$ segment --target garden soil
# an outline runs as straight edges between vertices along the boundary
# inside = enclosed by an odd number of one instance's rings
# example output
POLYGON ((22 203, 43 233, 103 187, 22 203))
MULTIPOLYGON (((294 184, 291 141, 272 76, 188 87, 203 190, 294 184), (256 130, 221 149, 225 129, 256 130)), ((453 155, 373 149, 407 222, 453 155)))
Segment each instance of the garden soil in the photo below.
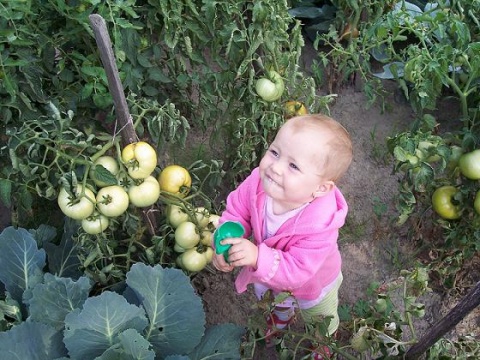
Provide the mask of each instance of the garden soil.
MULTIPOLYGON (((347 199, 350 209, 346 224, 341 233, 339 245, 343 258, 344 281, 340 291, 340 304, 352 306, 361 299, 367 299, 367 289, 374 282, 382 284, 398 278, 400 270, 412 265, 413 248, 406 235, 408 229, 400 229, 395 226, 395 196, 398 192, 398 177, 392 174, 392 162, 386 148, 386 138, 406 129, 413 119, 413 113, 408 103, 397 89, 394 82, 384 84, 387 90, 384 105, 379 101, 368 107, 366 98, 363 92, 355 90, 355 85, 338 88, 336 100, 330 106, 331 116, 343 124, 351 134, 354 146, 354 158, 351 168, 338 185, 347 199)), ((246 326, 249 318, 260 315, 254 307, 256 301, 251 291, 238 295, 234 289, 234 273, 222 273, 209 269, 195 276, 192 281, 196 290, 203 300, 206 314, 207 325, 230 323, 246 326)), ((426 304, 426 317, 416 324, 417 335, 420 335, 454 306, 456 300, 446 298, 434 292, 421 300, 426 304)), ((461 334, 476 333, 478 337, 479 316, 478 311, 472 313, 456 327, 455 333, 461 334)), ((440 120, 458 114, 455 104, 447 103, 436 113, 440 120)), ((256 352, 254 359, 277 359, 274 349, 264 349, 260 347, 256 352)), ((307 46, 303 55, 305 69, 309 69, 312 60, 315 56, 315 51, 307 46)), ((0 207, 0 231, 9 223, 9 214, 6 208, 0 207)))

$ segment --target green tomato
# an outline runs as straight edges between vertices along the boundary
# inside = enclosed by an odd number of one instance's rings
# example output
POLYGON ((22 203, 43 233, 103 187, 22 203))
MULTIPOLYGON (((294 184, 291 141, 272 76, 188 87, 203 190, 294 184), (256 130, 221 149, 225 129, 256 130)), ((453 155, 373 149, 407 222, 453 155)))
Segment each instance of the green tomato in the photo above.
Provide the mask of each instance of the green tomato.
POLYGON ((195 216, 199 227, 202 229, 206 227, 209 223, 210 214, 208 210, 206 208, 202 207, 196 207, 194 211, 195 216))
POLYGON ((459 161, 460 158, 463 154, 464 153, 462 148, 458 146, 454 145, 450 147, 451 151, 451 154, 448 161, 447 165, 447 169, 451 171, 453 171, 457 168, 459 161))
POLYGON ((358 352, 363 352, 369 349, 370 348, 370 344, 367 340, 367 328, 366 326, 362 326, 358 331, 359 332, 355 333, 350 342, 353 349, 357 351, 358 352))
POLYGON ((479 213, 480 215, 480 190, 478 191, 477 191, 474 202, 474 208, 478 215, 479 213))
POLYGON ((209 246, 208 245, 203 253, 207 261, 207 264, 211 262, 213 260, 214 250, 209 246))
POLYGON ((212 246, 213 244, 213 233, 210 231, 206 229, 205 229, 201 231, 201 239, 200 241, 203 245, 208 246, 212 246))
POLYGON ((110 217, 116 217, 122 215, 127 209, 129 205, 129 197, 127 193, 124 188, 118 185, 112 185, 100 189, 96 196, 97 206, 98 210, 104 215, 110 217))
POLYGON ((182 223, 189 220, 189 215, 183 211, 181 207, 172 204, 167 207, 166 212, 166 217, 169 224, 174 228, 176 228, 182 223))
POLYGON ((116 159, 111 156, 100 156, 94 163, 94 165, 91 169, 89 175, 90 177, 98 187, 103 187, 111 185, 115 185, 117 182, 116 176, 119 172, 120 169, 116 159), (105 174, 105 170, 109 172, 105 174), (102 166, 105 169, 101 169, 102 166))
POLYGON ((381 312, 385 312, 387 308, 387 303, 386 299, 382 298, 380 298, 376 300, 375 307, 376 311, 381 312))
POLYGON ((187 250, 186 249, 182 247, 176 243, 175 242, 174 248, 173 248, 175 252, 179 253, 183 253, 187 250))
POLYGON ((448 185, 437 188, 432 195, 432 205, 434 210, 438 215, 444 219, 451 220, 455 220, 461 218, 461 209, 460 205, 454 204, 452 200, 455 195, 459 191, 455 186, 448 185))
POLYGON ((154 204, 159 199, 160 193, 160 187, 158 182, 155 177, 151 176, 146 177, 141 184, 129 187, 128 192, 128 196, 132 204, 138 207, 146 207, 154 204))
POLYGON ((275 101, 281 98, 285 87, 284 82, 281 76, 276 71, 272 70, 268 72, 268 77, 263 77, 257 80, 255 84, 255 89, 257 93, 264 101, 271 102, 275 101))
POLYGON ((211 230, 215 230, 219 225, 220 216, 216 214, 210 214, 208 228, 211 230))
POLYGON ((94 213, 85 219, 81 220, 81 225, 83 229, 86 233, 91 234, 93 235, 98 234, 104 231, 108 228, 109 223, 109 219, 105 216, 104 215, 97 212, 94 212, 94 213))
POLYGON ((466 153, 460 156, 458 163, 461 173, 467 178, 472 180, 476 180, 480 179, 480 149, 478 149, 468 153, 466 153))
POLYGON ((187 250, 181 255, 181 264, 184 269, 192 272, 196 272, 200 271, 206 267, 207 263, 207 258, 204 254, 197 251, 197 246, 187 250))
POLYGON ((187 221, 182 223, 176 228, 175 233, 175 241, 177 244, 185 249, 190 249, 196 246, 200 241, 200 235, 197 231, 196 226, 193 222, 187 221))
POLYGON ((157 164, 157 155, 155 149, 149 144, 145 142, 139 141, 141 142, 132 143, 126 146, 122 151, 121 157, 123 161, 128 169, 128 173, 132 178, 137 179, 143 179, 149 176, 154 170, 157 164))
POLYGON ((94 193, 89 188, 85 188, 81 185, 77 185, 73 197, 62 187, 59 192, 57 201, 60 208, 63 213, 67 216, 73 219, 78 220, 82 220, 90 216, 94 211, 96 202, 94 193), (82 196, 82 191, 84 193, 82 196))

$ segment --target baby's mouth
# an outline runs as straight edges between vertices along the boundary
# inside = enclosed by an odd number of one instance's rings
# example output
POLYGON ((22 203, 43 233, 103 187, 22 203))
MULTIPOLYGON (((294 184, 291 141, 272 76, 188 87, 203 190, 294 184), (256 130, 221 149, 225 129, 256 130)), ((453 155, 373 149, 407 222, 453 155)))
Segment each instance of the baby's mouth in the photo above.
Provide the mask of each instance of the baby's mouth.
POLYGON ((266 175, 265 178, 268 184, 269 183, 280 187, 280 184, 273 180, 270 176, 266 175))

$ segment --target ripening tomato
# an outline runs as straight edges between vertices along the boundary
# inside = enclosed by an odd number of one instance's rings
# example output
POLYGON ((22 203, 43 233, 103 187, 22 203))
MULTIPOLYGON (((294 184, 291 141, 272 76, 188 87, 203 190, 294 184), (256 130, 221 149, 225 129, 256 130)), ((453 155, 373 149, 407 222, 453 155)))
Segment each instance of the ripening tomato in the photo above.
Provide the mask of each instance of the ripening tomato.
POLYGON ((344 29, 339 39, 340 41, 343 40, 347 40, 347 41, 353 38, 358 38, 360 34, 359 30, 355 27, 351 27, 353 26, 351 24, 347 24, 344 29))
POLYGON ((213 248, 209 247, 206 247, 205 251, 203 253, 207 261, 207 264, 211 262, 213 258, 214 252, 213 248))
POLYGON ((176 243, 174 244, 174 248, 173 248, 175 252, 179 253, 183 253, 187 250, 176 243))
POLYGON ((159 199, 160 193, 160 187, 158 182, 155 177, 151 176, 147 176, 141 183, 137 185, 133 185, 128 188, 128 196, 132 204, 138 207, 146 207, 152 205, 159 199))
POLYGON ((78 220, 82 220, 88 217, 94 212, 96 199, 93 191, 78 184, 75 190, 73 195, 69 194, 63 186, 59 192, 57 201, 60 208, 63 213, 67 216, 73 219, 78 220))
POLYGON ((129 205, 129 197, 127 193, 124 188, 118 185, 113 185, 102 188, 98 191, 96 199, 97 207, 100 212, 106 216, 111 217, 116 217, 122 215, 127 209, 129 205))
POLYGON ((440 187, 435 190, 432 196, 432 205, 435 212, 441 217, 448 220, 455 220, 461 218, 461 206, 454 203, 454 196, 460 191, 455 187, 450 185, 446 185, 440 187))
POLYGON ((358 331, 358 332, 354 334, 350 341, 351 347, 358 352, 364 352, 370 348, 371 346, 367 340, 368 334, 367 332, 368 328, 367 326, 362 326, 358 331))
POLYGON ((206 208, 202 207, 196 207, 194 211, 194 212, 198 225, 201 229, 205 228, 208 224, 209 222, 210 214, 208 210, 206 208))
POLYGON ((169 165, 163 169, 159 175, 158 180, 161 190, 182 197, 186 196, 190 190, 191 185, 192 181, 190 174, 187 169, 181 166, 177 165, 169 165))
POLYGON ((480 148, 473 151, 462 155, 461 155, 458 161, 458 165, 462 174, 469 179, 476 180, 480 180, 480 148))
POLYGON ((181 256, 181 261, 182 267, 186 270, 193 272, 197 272, 203 270, 207 264, 207 258, 204 254, 197 251, 197 247, 195 247, 186 250, 181 256))
POLYGON ((271 102, 275 101, 281 98, 285 88, 284 82, 280 74, 273 70, 267 71, 267 77, 263 77, 258 79, 255 84, 255 89, 257 93, 264 101, 271 102))
POLYGON ((286 119, 287 119, 291 118, 295 116, 299 116, 308 114, 308 110, 307 109, 303 103, 298 101, 287 101, 284 105, 284 115, 286 119))
POLYGON ((201 240, 200 241, 203 245, 212 247, 211 246, 213 245, 213 234, 211 231, 207 230, 202 230, 200 236, 201 236, 201 240))
POLYGON ((151 175, 155 168, 157 164, 157 155, 155 149, 149 144, 145 142, 139 141, 141 142, 132 143, 126 146, 122 151, 121 157, 126 166, 128 170, 128 174, 135 179, 143 179, 151 175))
POLYGON ((81 221, 81 225, 84 231, 89 234, 94 235, 101 233, 107 229, 109 224, 109 220, 106 216, 95 211, 92 215, 81 221))
POLYGON ((171 204, 167 206, 166 213, 166 217, 169 224, 174 228, 176 228, 182 223, 189 220, 189 215, 185 212, 182 209, 182 208, 176 205, 171 204))
POLYGON ((477 191, 474 202, 474 208, 478 215, 479 213, 480 215, 480 190, 478 191, 477 191))
POLYGON ((190 249, 197 245, 200 241, 200 235, 197 231, 196 226, 193 222, 187 221, 182 223, 176 228, 175 233, 175 242, 180 246, 186 249, 190 249))
POLYGON ((216 214, 210 214, 208 228, 213 230, 217 228, 218 228, 219 224, 220 216, 216 214))

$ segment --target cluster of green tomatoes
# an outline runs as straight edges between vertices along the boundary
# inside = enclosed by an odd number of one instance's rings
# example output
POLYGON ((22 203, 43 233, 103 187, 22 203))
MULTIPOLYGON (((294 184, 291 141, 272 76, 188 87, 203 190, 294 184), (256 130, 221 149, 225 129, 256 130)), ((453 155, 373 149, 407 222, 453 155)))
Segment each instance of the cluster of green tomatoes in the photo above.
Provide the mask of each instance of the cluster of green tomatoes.
MULTIPOLYGON (((463 208, 462 203, 459 199, 461 190, 457 186, 451 185, 444 185, 435 190, 432 196, 432 205, 435 212, 444 219, 449 220, 456 220, 462 217, 463 208)), ((460 155, 458 162, 458 167, 462 176, 470 180, 480 180, 480 148, 460 155)), ((476 192, 474 202, 474 208, 477 213, 480 214, 480 190, 476 192)))
POLYGON ((186 270, 193 272, 201 271, 205 266, 211 262, 214 254, 213 245, 213 234, 219 223, 219 215, 210 213, 206 208, 188 206, 184 208, 180 206, 171 204, 167 208, 167 220, 171 227, 175 229, 174 235, 175 241, 173 249, 179 255, 176 259, 177 265, 186 270))
POLYGON ((88 172, 88 179, 72 186, 62 186, 59 192, 57 201, 62 212, 70 218, 81 221, 81 227, 88 234, 95 235, 104 232, 109 226, 112 219, 121 216, 132 206, 139 208, 149 207, 158 201, 161 191, 179 193, 191 185, 191 179, 187 170, 178 165, 169 165, 162 170, 157 178, 153 174, 157 164, 157 155, 155 150, 149 143, 140 141, 126 146, 122 149, 120 159, 107 155, 97 158, 88 172))

